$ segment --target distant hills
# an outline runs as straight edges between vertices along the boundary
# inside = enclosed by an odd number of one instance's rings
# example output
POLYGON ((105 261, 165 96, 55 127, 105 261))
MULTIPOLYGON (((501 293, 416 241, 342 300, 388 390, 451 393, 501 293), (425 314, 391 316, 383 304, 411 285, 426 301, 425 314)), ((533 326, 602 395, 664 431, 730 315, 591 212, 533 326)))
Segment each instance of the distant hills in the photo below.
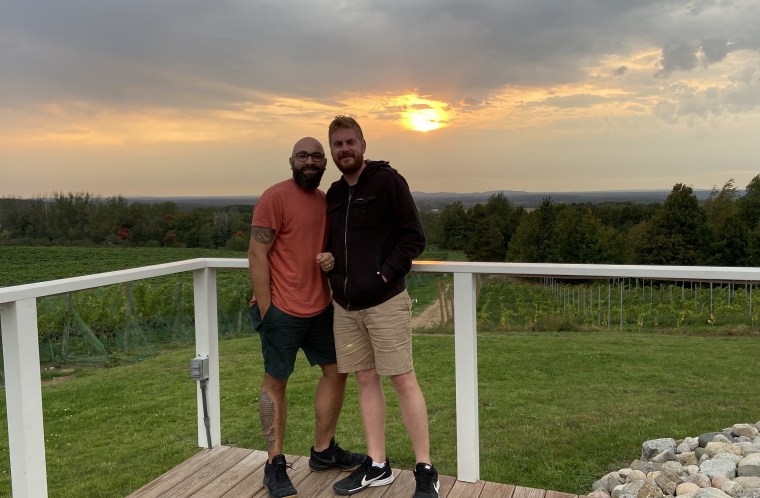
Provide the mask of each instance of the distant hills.
MULTIPOLYGON (((556 203, 586 203, 631 202, 645 204, 664 202, 671 190, 621 190, 578 192, 533 192, 502 190, 474 193, 463 193, 441 192, 436 193, 414 192, 412 194, 419 208, 423 210, 434 209, 443 209, 446 205, 459 201, 467 209, 478 203, 484 203, 493 195, 501 193, 514 205, 529 208, 536 207, 548 196, 556 203)), ((194 197, 185 196, 167 197, 127 197, 128 201, 150 203, 173 202, 182 210, 206 207, 252 206, 258 199, 258 195, 252 196, 216 196, 194 197)), ((712 191, 708 189, 695 189, 694 193, 700 202, 706 200, 712 191)))

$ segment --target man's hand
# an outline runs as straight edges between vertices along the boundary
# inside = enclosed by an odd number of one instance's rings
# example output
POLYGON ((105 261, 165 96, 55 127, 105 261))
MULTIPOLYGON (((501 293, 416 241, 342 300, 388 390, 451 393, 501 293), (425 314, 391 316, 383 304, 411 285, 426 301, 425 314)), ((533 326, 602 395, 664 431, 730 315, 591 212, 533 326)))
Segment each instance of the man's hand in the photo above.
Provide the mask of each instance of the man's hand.
POLYGON ((329 252, 321 252, 323 253, 318 253, 316 257, 316 261, 324 272, 329 272, 333 270, 335 260, 333 255, 329 252))

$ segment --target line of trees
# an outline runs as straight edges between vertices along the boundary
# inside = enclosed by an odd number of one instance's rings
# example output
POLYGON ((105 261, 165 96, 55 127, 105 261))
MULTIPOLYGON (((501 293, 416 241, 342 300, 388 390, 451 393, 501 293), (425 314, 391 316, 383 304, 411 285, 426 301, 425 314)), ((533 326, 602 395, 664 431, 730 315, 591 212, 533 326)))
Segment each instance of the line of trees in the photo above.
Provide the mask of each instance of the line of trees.
MULTIPOLYGON (((487 202, 466 209, 460 201, 449 204, 442 210, 421 212, 422 221, 431 246, 444 250, 463 251, 470 261, 497 261, 579 263, 750 266, 760 266, 760 175, 756 175, 741 194, 731 178, 721 189, 714 188, 706 201, 700 204, 691 187, 680 183, 675 185, 664 203, 588 203, 558 204, 546 197, 536 209, 530 210, 514 205, 501 193, 491 196, 487 202)), ((0 245, 112 245, 223 248, 245 251, 248 245, 251 216, 251 206, 204 207, 182 210, 173 202, 148 203, 130 202, 120 196, 103 198, 86 193, 55 194, 49 198, 0 198, 0 245)))
POLYGON ((548 197, 533 211, 512 205, 503 194, 495 194, 485 203, 465 209, 459 201, 446 206, 442 211, 421 213, 429 241, 442 249, 463 251, 470 261, 556 262, 565 263, 760 266, 760 175, 756 175, 741 195, 731 179, 720 189, 714 187, 707 201, 700 204, 691 187, 680 183, 675 185, 664 203, 645 204, 627 203, 576 204, 556 204, 548 197))
POLYGON ((48 198, 39 197, 31 199, 11 198, 0 198, 0 243, 8 245, 108 245, 225 248, 247 250, 251 217, 251 206, 232 206, 221 209, 205 207, 181 211, 174 202, 151 203, 129 202, 122 196, 104 198, 87 193, 56 193, 48 198))

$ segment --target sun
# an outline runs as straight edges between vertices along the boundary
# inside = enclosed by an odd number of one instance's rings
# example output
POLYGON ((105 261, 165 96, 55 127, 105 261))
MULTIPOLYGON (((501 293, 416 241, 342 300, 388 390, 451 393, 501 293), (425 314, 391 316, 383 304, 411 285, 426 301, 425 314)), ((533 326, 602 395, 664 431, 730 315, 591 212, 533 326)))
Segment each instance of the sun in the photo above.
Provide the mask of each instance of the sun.
POLYGON ((414 131, 426 132, 434 130, 442 127, 445 116, 441 112, 431 108, 408 111, 406 112, 404 118, 407 126, 414 131))
POLYGON ((401 124, 410 130, 422 132, 428 132, 442 128, 447 126, 453 114, 448 103, 422 98, 415 94, 408 94, 397 98, 394 104, 402 107, 401 118, 401 124))

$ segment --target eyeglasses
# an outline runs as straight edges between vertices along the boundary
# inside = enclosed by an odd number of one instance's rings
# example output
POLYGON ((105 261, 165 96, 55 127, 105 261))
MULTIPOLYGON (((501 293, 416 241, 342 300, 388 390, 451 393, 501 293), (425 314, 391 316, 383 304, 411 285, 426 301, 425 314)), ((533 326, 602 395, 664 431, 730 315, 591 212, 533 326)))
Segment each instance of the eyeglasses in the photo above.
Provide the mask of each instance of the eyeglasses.
POLYGON ((318 152, 309 153, 301 151, 295 154, 294 157, 300 162, 306 162, 310 156, 314 162, 321 162, 325 158, 325 154, 318 152))

